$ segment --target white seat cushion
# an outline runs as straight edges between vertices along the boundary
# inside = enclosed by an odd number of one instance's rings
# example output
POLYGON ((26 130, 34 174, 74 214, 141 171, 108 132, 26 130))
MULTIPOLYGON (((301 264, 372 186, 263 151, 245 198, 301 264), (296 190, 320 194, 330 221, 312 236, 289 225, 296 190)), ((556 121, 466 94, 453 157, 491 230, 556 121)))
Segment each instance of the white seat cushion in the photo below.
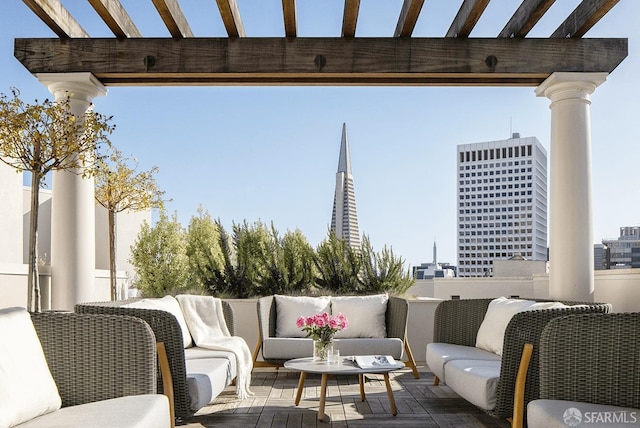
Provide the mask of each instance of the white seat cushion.
POLYGON ((271 337, 263 339, 263 346, 262 350, 263 354, 263 358, 268 359, 286 360, 296 358, 311 357, 313 354, 313 344, 311 339, 305 338, 292 338, 271 337))
POLYGON ((20 428, 83 428, 87 427, 98 428, 169 428, 171 424, 171 419, 168 400, 166 396, 157 394, 128 396, 63 408, 59 410, 33 419, 23 424, 16 426, 20 428))
POLYGON ((538 399, 528 403, 527 410, 527 424, 529 428, 565 428, 569 426, 578 426, 593 427, 598 426, 610 428, 621 428, 640 427, 640 409, 636 409, 616 406, 602 405, 571 401, 538 399))
POLYGON ((0 427, 10 427, 47 413, 52 412, 60 408, 61 402, 57 387, 51 374, 39 339, 28 312, 23 308, 9 308, 0 310, 0 427))
POLYGON ((426 363, 434 375, 438 376, 441 382, 446 383, 445 370, 445 364, 451 361, 460 359, 469 360, 479 360, 500 361, 501 357, 495 354, 476 347, 467 346, 444 343, 428 343, 426 350, 426 363))
POLYGON ((190 400, 190 407, 194 412, 209 404, 223 391, 226 386, 230 385, 233 378, 229 361, 225 358, 195 358, 185 360, 187 376, 187 384, 190 400))
MULTIPOLYGON (((339 350, 342 356, 365 355, 390 355, 397 359, 403 358, 403 341, 397 338, 354 338, 352 339, 334 339, 334 349, 339 350)), ((263 358, 268 359, 286 360, 297 358, 312 357, 313 351, 312 340, 307 338, 266 338, 263 342, 263 358)))
POLYGON ((232 351, 214 350, 197 347, 193 347, 185 349, 185 360, 203 359, 216 358, 225 359, 229 362, 231 380, 237 376, 237 360, 235 355, 232 351))
POLYGON ((498 382, 500 374, 500 361, 478 360, 454 360, 446 363, 445 370, 447 385, 463 398, 475 405, 486 410, 492 410, 496 404, 496 394, 498 382))

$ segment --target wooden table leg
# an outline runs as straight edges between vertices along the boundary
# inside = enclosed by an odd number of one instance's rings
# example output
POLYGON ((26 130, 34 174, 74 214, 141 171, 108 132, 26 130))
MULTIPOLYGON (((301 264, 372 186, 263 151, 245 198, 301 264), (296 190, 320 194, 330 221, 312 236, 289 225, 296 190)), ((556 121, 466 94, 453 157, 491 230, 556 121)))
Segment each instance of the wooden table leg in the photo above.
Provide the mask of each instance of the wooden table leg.
POLYGON ((304 388, 304 384, 306 379, 306 372, 300 372, 297 394, 296 393, 295 405, 298 406, 301 399, 302 393, 304 388))
POLYGON ((361 401, 365 401, 366 397, 365 398, 364 381, 364 374, 358 374, 359 381, 360 395, 361 401))
POLYGON ((326 398, 326 393, 328 377, 328 374, 324 373, 323 372, 321 379, 321 384, 320 399, 318 413, 318 421, 323 421, 324 417, 325 404, 326 398))
POLYGON ((392 389, 391 388, 389 377, 388 373, 384 373, 383 375, 385 383, 389 401, 392 415, 395 416, 397 415, 397 410, 395 401, 392 389))

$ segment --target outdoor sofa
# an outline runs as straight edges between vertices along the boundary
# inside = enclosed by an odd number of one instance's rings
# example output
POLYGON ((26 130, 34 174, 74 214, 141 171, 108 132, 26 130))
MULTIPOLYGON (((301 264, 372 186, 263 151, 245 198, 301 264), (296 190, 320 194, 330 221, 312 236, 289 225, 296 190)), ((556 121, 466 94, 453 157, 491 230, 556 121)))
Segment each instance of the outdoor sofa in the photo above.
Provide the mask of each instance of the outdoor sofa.
POLYGON ((539 397, 539 350, 542 331, 550 320, 569 314, 594 313, 607 313, 612 309, 610 304, 573 302, 553 302, 537 299, 467 299, 442 301, 435 310, 433 343, 427 344, 426 363, 435 376, 434 384, 445 383, 459 395, 495 417, 511 419, 514 426, 522 426, 527 403, 539 397), (514 301, 521 309, 533 304, 537 305, 510 315, 505 321, 501 310, 487 312, 493 300, 508 307, 514 301), (502 324, 502 332, 493 324, 486 324, 481 338, 478 334, 485 318, 490 313, 489 321, 499 320, 502 324), (479 340, 485 340, 485 331, 492 340, 492 344, 483 343, 484 349, 477 347, 479 340), (521 380, 516 387, 519 370, 521 380), (525 344, 532 345, 525 351, 525 344))
POLYGON ((548 428, 574 426, 640 427, 640 313, 615 313, 574 315, 555 319, 549 322, 544 329, 540 341, 540 399, 529 402, 527 416, 529 428, 548 428))
POLYGON ((0 427, 40 428, 55 427, 78 427, 169 428, 172 422, 169 401, 165 395, 156 394, 156 340, 149 326, 138 318, 51 312, 29 314, 24 308, 8 308, 0 310, 0 421, 0 427))
POLYGON ((411 367, 415 377, 420 378, 406 335, 408 310, 408 302, 402 298, 382 294, 366 296, 323 296, 319 297, 274 295, 260 298, 257 305, 259 329, 258 341, 254 353, 254 365, 261 351, 263 359, 268 364, 280 366, 290 359, 313 356, 313 341, 295 325, 295 321, 300 316, 308 316, 324 312, 334 315, 344 313, 350 323, 347 329, 336 334, 333 346, 344 356, 369 355, 389 355, 398 360, 407 359, 407 365, 411 367))
MULTIPOLYGON (((164 341, 173 384, 175 417, 180 421, 190 417, 198 410, 210 403, 228 386, 232 384, 236 377, 236 359, 231 352, 201 348, 191 345, 191 337, 181 314, 177 301, 171 296, 166 296, 160 299, 132 299, 116 301, 82 303, 75 306, 75 312, 82 313, 125 315, 136 317, 146 321, 150 326, 158 341, 164 341)), ((227 302, 222 301, 224 316, 230 334, 234 335, 233 310, 227 302)), ((157 391, 163 391, 163 385, 158 382, 157 391)))

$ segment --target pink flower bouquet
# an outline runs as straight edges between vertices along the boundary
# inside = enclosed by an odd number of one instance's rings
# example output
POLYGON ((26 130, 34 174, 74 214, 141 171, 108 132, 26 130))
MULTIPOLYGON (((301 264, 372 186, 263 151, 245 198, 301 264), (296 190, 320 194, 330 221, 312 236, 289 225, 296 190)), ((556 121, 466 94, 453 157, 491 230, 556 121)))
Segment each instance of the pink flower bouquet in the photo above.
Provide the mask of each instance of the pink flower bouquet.
POLYGON ((301 316, 296 321, 296 326, 306 333, 307 337, 324 342, 330 342, 335 334, 339 331, 347 329, 348 325, 347 317, 341 313, 332 317, 326 312, 322 313, 307 317, 301 316))

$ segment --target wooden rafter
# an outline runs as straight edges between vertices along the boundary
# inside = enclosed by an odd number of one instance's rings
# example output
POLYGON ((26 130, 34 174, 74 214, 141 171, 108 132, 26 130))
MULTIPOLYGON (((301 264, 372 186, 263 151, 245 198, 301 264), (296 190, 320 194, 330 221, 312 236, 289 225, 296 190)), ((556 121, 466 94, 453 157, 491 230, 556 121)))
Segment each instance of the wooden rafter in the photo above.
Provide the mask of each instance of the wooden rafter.
POLYGON ((526 35, 547 11, 556 0, 524 0, 509 21, 498 35, 501 38, 524 38, 526 35))
POLYGON ((297 29, 296 6, 296 0, 282 0, 283 15, 284 19, 285 37, 297 37, 297 29))
POLYGON ((123 7, 119 0, 89 0, 89 2, 117 38, 138 37, 143 37, 123 7))
POLYGON ((536 86, 554 72, 611 72, 627 55, 627 39, 533 39, 373 38, 223 38, 145 39, 16 39, 14 55, 31 73, 91 72, 105 85, 413 85, 451 85, 536 86), (325 59, 319 66, 318 55, 325 59))
POLYGON ((446 34, 446 37, 468 37, 488 4, 490 0, 464 0, 455 18, 446 34))
POLYGON ((424 2, 424 0, 404 0, 394 35, 394 37, 410 37, 412 34, 416 24, 424 2))
POLYGON ((216 0, 225 28, 229 37, 235 38, 240 37, 245 37, 245 33, 236 0, 216 0))
POLYGON ((85 38, 90 36, 88 34, 60 2, 59 0, 22 0, 59 38, 85 38))
POLYGON ((355 35, 358 17, 359 14, 360 0, 345 0, 345 4, 343 16, 342 29, 342 37, 355 37, 355 35))
POLYGON ((554 38, 559 37, 566 37, 579 38, 585 35, 588 30, 592 27, 612 8, 620 1, 618 0, 583 0, 550 37, 554 38))
POLYGON ((173 38, 178 39, 186 37, 192 37, 194 36, 186 18, 183 13, 177 1, 178 0, 152 0, 157 10, 170 33, 173 38))

